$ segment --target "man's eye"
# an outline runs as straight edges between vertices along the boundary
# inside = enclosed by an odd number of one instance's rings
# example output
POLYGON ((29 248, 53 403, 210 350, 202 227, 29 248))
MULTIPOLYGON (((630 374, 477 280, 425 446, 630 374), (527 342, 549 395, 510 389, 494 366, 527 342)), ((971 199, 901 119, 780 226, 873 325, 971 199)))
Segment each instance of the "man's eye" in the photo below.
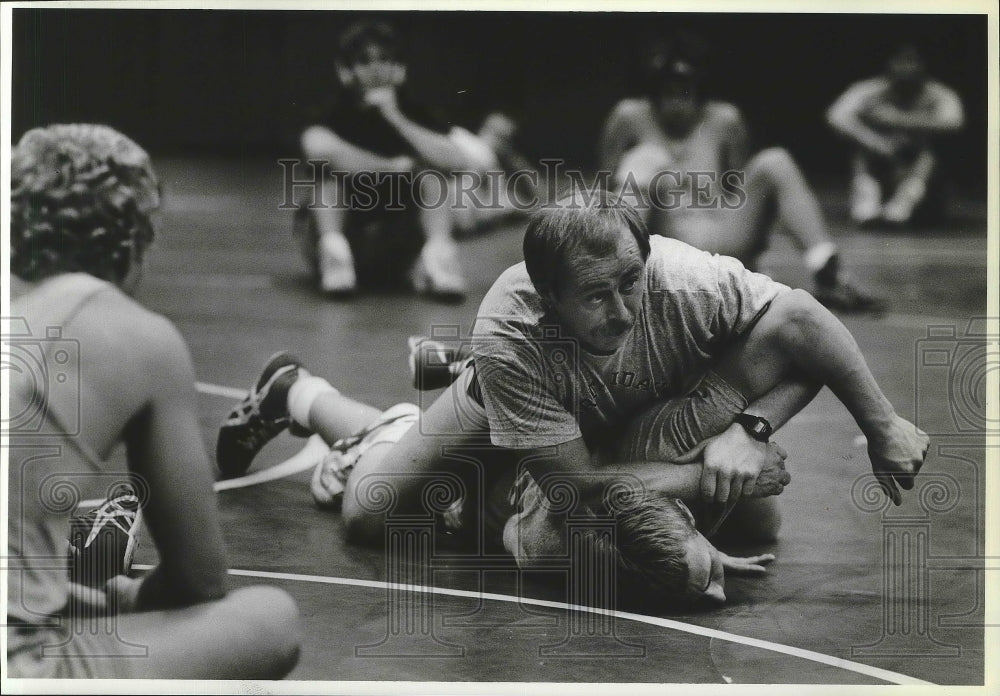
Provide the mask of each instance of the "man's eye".
POLYGON ((624 282, 621 287, 621 291, 625 293, 631 293, 635 288, 637 283, 637 279, 631 279, 624 282))
POLYGON ((585 297, 585 302, 588 304, 595 305, 600 304, 603 300, 603 294, 592 294, 585 297))

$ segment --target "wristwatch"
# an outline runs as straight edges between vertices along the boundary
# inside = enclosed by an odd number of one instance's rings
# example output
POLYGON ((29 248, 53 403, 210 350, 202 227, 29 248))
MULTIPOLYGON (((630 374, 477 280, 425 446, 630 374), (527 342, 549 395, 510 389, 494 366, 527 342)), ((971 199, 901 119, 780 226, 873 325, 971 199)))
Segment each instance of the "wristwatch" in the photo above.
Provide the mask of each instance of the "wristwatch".
POLYGON ((734 421, 742 426, 750 436, 759 441, 764 442, 768 442, 773 432, 773 428, 765 418, 747 413, 740 413, 735 416, 734 421))

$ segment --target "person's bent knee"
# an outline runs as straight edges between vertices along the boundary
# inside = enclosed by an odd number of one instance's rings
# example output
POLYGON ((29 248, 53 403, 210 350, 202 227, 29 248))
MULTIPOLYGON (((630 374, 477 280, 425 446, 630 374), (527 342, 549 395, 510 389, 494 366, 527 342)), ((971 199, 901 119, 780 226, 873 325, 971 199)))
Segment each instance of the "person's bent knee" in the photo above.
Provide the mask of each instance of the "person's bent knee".
POLYGON ((314 125, 306 128, 300 136, 300 144, 301 150, 307 159, 328 159, 330 155, 332 135, 328 129, 322 126, 314 125))
POLYGON ((796 288, 775 298, 765 317, 767 321, 762 323, 762 328, 770 327, 770 332, 784 344, 793 343, 801 338, 804 328, 815 322, 815 312, 823 307, 810 293, 800 288, 796 288))
POLYGON ((782 172, 797 166, 791 154, 785 148, 779 147, 770 147, 759 152, 753 159, 753 163, 761 169, 770 172, 782 172))
POLYGON ((285 591, 269 586, 254 586, 234 591, 230 595, 231 599, 240 605, 239 610, 242 616, 252 623, 252 635, 257 636, 259 653, 267 656, 259 662, 260 678, 275 679, 286 676, 298 663, 302 639, 302 632, 298 608, 293 598, 285 591))

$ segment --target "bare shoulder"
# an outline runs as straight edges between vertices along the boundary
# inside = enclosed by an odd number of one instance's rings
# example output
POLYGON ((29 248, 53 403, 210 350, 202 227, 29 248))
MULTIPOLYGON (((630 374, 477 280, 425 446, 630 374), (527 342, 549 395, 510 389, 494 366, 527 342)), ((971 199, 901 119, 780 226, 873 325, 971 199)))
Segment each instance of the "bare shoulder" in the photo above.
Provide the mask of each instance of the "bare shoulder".
POLYGON ((116 290, 102 294, 88 305, 84 319, 92 351, 101 357, 100 362, 116 370, 132 373, 132 378, 143 376, 153 380, 163 377, 173 379, 191 372, 191 361, 186 342, 177 328, 169 319, 145 307, 121 291, 116 290))
POLYGON ((612 110, 612 117, 618 120, 630 122, 635 122, 652 117, 652 107, 648 99, 634 98, 627 98, 619 101, 612 110))
POLYGON ((743 117, 742 113, 738 107, 732 103, 720 101, 709 101, 705 103, 705 120, 721 128, 729 128, 743 123, 743 117))

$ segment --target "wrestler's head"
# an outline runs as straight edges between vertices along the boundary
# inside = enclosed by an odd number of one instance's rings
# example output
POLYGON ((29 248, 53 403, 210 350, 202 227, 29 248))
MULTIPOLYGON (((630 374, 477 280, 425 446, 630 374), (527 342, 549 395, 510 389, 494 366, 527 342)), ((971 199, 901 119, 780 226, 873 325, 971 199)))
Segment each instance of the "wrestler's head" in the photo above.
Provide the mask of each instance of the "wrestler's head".
POLYGON ((892 93, 897 102, 904 106, 910 106, 923 90, 927 80, 925 65, 916 47, 911 44, 905 44, 896 48, 890 55, 886 65, 886 73, 892 93))
POLYGON ((345 87, 362 92, 369 90, 388 87, 395 88, 400 86, 406 81, 406 66, 402 54, 400 42, 394 28, 386 22, 362 20, 349 25, 341 34, 338 44, 336 66, 338 77, 345 87))
POLYGON ((718 551, 696 528, 694 518, 684 503, 678 499, 655 494, 646 494, 639 503, 626 506, 614 514, 616 534, 616 560, 623 586, 655 595, 662 599, 675 602, 695 602, 704 600, 714 603, 725 602, 723 565, 718 551))
POLYGON ((621 198, 603 190, 589 191, 577 190, 534 212, 525 232, 523 250, 526 267, 533 284, 546 303, 554 319, 568 336, 577 340, 583 349, 595 354, 613 354, 627 339, 639 314, 645 290, 645 263, 651 251, 648 232, 637 211, 621 198))
POLYGON ((92 124, 60 124, 28 131, 13 150, 11 165, 11 271, 23 280, 36 281, 61 273, 83 272, 114 283, 131 292, 137 282, 144 253, 155 235, 151 214, 159 205, 159 185, 146 152, 133 141, 110 127, 92 124))
POLYGON ((671 135, 686 135, 699 120, 704 99, 702 91, 705 60, 707 46, 698 36, 680 31, 666 40, 655 43, 648 50, 642 67, 646 94, 662 127, 671 135))

